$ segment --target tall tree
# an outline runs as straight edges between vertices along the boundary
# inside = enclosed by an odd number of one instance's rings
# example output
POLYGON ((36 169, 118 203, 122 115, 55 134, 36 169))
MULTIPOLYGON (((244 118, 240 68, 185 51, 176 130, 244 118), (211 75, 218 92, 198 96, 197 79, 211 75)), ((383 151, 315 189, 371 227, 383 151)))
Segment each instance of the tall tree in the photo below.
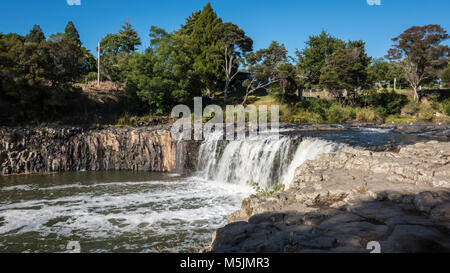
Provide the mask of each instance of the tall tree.
POLYGON ((388 85, 393 85, 396 81, 396 87, 406 87, 409 85, 405 78, 404 73, 399 63, 395 62, 389 62, 382 58, 377 58, 379 59, 374 59, 371 65, 368 70, 368 76, 371 82, 381 84, 384 88, 388 85))
POLYGON ((25 41, 28 42, 39 43, 45 40, 46 39, 44 34, 40 26, 38 25, 34 25, 30 32, 26 37, 25 35, 25 41))
POLYGON ((65 34, 67 37, 69 39, 73 41, 74 41, 80 45, 81 45, 80 36, 72 21, 69 21, 66 26, 65 29, 65 34))
POLYGON ((129 21, 127 20, 122 27, 118 34, 120 42, 121 50, 129 54, 136 51, 137 47, 137 46, 141 45, 141 40, 138 35, 138 34, 133 28, 129 21))
POLYGON ((63 33, 56 33, 58 34, 51 35, 44 48, 48 57, 47 61, 45 63, 46 68, 45 71, 46 78, 50 80, 53 85, 75 82, 80 76, 81 68, 84 59, 83 52, 79 44, 75 41, 70 39, 63 33))
POLYGON ((220 32, 223 23, 221 18, 217 16, 210 3, 207 3, 200 13, 194 13, 187 19, 185 24, 180 30, 175 32, 173 39, 177 52, 187 56, 193 60, 193 68, 196 72, 197 76, 202 84, 202 91, 210 97, 214 97, 215 92, 223 87, 225 75, 223 72, 223 51, 220 47, 220 42, 222 38, 222 33, 220 32))
POLYGON ((223 37, 221 41, 221 46, 224 51, 224 64, 223 68, 225 72, 226 81, 224 91, 224 104, 228 103, 227 102, 228 91, 232 82, 236 77, 239 73, 239 66, 244 62, 243 57, 247 53, 252 51, 253 47, 253 43, 252 39, 245 35, 245 32, 237 26, 231 23, 224 23, 221 30, 223 37))
POLYGON ((369 82, 367 71, 371 61, 371 58, 365 53, 364 42, 360 41, 349 41, 345 48, 341 48, 336 51, 326 59, 326 66, 321 70, 320 85, 328 90, 334 97, 338 99, 340 103, 345 103, 344 94, 347 93, 347 100, 352 103, 356 97, 357 91, 368 86, 369 82))
POLYGON ((283 104, 288 96, 289 101, 293 96, 294 98, 293 93, 297 90, 296 75, 295 67, 291 64, 287 62, 278 67, 278 76, 280 80, 279 83, 280 87, 281 85, 282 92, 281 96, 280 101, 283 104), (288 90, 290 91, 292 92, 288 92, 288 90))
POLYGON ((126 78, 126 89, 131 94, 137 94, 138 97, 149 106, 149 111, 154 114, 167 114, 175 104, 190 104, 193 97, 201 95, 201 84, 196 72, 193 68, 193 60, 191 55, 186 53, 186 49, 177 47, 183 44, 174 44, 174 33, 171 34, 160 28, 152 26, 150 31, 151 47, 143 54, 135 54, 131 59, 131 71, 126 78))
POLYGON ((297 50, 297 57, 298 59, 297 68, 299 72, 305 80, 305 87, 312 88, 319 84, 322 71, 323 68, 326 64, 326 58, 330 56, 338 49, 345 47, 345 42, 337 38, 331 36, 330 34, 323 30, 319 35, 314 36, 310 36, 309 39, 306 43, 306 48, 301 51, 297 50))
POLYGON ((125 82, 127 71, 123 69, 128 69, 127 65, 130 60, 131 54, 135 52, 137 48, 136 47, 141 44, 141 40, 136 32, 127 20, 118 33, 112 34, 107 34, 100 42, 101 67, 103 75, 109 80, 115 82, 125 82))
POLYGON ((269 89, 273 84, 278 83, 282 80, 279 69, 282 65, 287 63, 287 51, 284 45, 280 45, 277 41, 273 41, 268 49, 261 49, 254 53, 250 53, 246 55, 247 70, 250 74, 250 78, 244 81, 243 85, 246 89, 246 93, 242 103, 244 106, 247 104, 248 96, 256 91, 260 89, 269 89))
POLYGON ((414 26, 406 30, 397 37, 391 40, 396 43, 393 48, 389 50, 386 57, 392 60, 398 60, 402 63, 406 78, 410 84, 414 91, 414 101, 419 102, 420 98, 418 92, 419 87, 425 83, 433 80, 437 78, 441 70, 447 65, 450 48, 441 43, 448 39, 447 31, 439 25, 430 24, 425 26, 414 26))

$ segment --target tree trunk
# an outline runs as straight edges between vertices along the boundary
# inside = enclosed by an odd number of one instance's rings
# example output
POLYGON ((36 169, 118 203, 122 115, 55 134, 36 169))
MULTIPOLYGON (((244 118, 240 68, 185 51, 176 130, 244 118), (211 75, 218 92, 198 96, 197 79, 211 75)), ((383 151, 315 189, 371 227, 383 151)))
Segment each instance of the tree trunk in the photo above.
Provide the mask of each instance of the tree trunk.
POLYGON ((417 104, 419 101, 418 89, 417 91, 418 88, 415 86, 413 87, 414 91, 414 100, 417 104))
POLYGON ((229 87, 229 81, 227 80, 224 90, 224 105, 227 105, 227 99, 228 99, 227 95, 229 87))
POLYGON ((242 104, 245 108, 247 103, 249 92, 246 92, 246 94, 242 103, 242 104))

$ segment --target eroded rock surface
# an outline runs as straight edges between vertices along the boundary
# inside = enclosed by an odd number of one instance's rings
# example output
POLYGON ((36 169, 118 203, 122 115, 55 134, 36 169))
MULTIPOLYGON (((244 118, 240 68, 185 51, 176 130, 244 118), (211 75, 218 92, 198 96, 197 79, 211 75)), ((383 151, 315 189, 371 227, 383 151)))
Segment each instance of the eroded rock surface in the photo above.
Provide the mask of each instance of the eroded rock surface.
POLYGON ((111 127, 103 129, 55 128, 20 129, 0 128, 0 175, 15 174, 89 170, 93 171, 110 170, 157 171, 164 172, 173 171, 176 167, 176 146, 171 137, 170 130, 161 127, 123 128, 115 127, 111 127))
POLYGON ((335 153, 322 155, 315 160, 306 162, 297 169, 294 180, 288 190, 269 196, 252 196, 244 200, 241 209, 229 216, 229 225, 216 231, 210 250, 214 252, 369 252, 366 248, 369 242, 378 242, 381 246, 381 252, 450 252, 450 143, 432 141, 403 147, 397 152, 373 152, 350 148, 335 153))

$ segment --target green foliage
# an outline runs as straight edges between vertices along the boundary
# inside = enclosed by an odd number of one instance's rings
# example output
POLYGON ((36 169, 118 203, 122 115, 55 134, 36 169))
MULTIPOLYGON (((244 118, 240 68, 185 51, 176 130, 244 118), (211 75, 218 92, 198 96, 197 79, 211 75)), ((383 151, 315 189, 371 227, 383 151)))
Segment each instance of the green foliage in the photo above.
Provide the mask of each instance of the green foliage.
POLYGON ((447 66, 450 49, 447 45, 442 45, 443 42, 448 39, 448 33, 439 25, 432 24, 424 26, 414 26, 406 30, 397 37, 392 39, 396 44, 388 52, 387 58, 394 60, 401 61, 405 75, 414 90, 414 101, 419 102, 418 88, 424 84, 429 83, 436 80, 441 70, 447 66))
POLYGON ((137 46, 141 45, 141 40, 136 32, 127 20, 117 34, 107 34, 100 42, 101 65, 102 75, 110 81, 117 82, 125 82, 126 77, 129 70, 128 64, 132 55, 136 50, 137 46))
POLYGON ((75 41, 77 44, 81 45, 80 36, 72 21, 69 21, 67 25, 66 24, 65 32, 64 32, 66 36, 69 40, 75 41))
POLYGON ((261 49, 253 53, 250 53, 245 56, 247 65, 246 70, 249 74, 249 78, 243 81, 242 85, 246 88, 246 93, 242 104, 246 106, 249 95, 259 90, 270 89, 274 84, 278 84, 282 88, 282 92, 276 92, 276 88, 274 93, 282 102, 288 93, 288 88, 292 86, 296 86, 295 77, 295 72, 292 66, 288 62, 287 51, 285 46, 275 41, 273 41, 267 49, 261 49))
POLYGON ((370 63, 371 59, 365 52, 365 44, 361 41, 349 41, 345 48, 339 48, 330 56, 326 60, 326 66, 322 69, 320 79, 320 85, 328 90, 339 102, 343 103, 348 102, 353 103, 356 97, 358 90, 367 87, 369 84, 369 79, 367 73, 367 69, 370 63))
POLYGON ((405 95, 399 94, 392 90, 388 91, 387 89, 384 89, 380 92, 373 90, 370 91, 366 94, 359 95, 357 99, 359 106, 364 107, 370 106, 371 107, 377 108, 381 116, 386 116, 391 115, 400 114, 403 107, 408 103, 408 99, 405 95))
POLYGON ((311 88, 319 84, 322 71, 326 64, 326 59, 334 53, 337 49, 341 49, 345 47, 345 42, 339 39, 333 37, 323 30, 320 35, 314 36, 310 36, 309 39, 306 43, 307 47, 301 51, 297 50, 296 54, 298 59, 297 67, 298 71, 303 77, 304 81, 303 83, 307 88, 311 88))
POLYGON ((411 115, 413 115, 417 114, 420 110, 420 103, 414 101, 410 101, 404 108, 403 110, 405 114, 413 116, 411 115))
POLYGON ((450 100, 447 100, 447 101, 443 103, 443 107, 444 113, 448 116, 450 116, 450 100))
POLYGON ((373 61, 371 65, 368 69, 368 75, 370 83, 376 83, 381 84, 381 86, 385 88, 389 85, 394 88, 394 82, 396 79, 396 88, 405 88, 409 86, 409 84, 406 79, 404 72, 400 64, 395 62, 387 62, 382 58, 378 58, 373 61))
POLYGON ((138 35, 136 31, 133 28, 129 21, 126 21, 122 28, 119 32, 118 34, 120 42, 120 45, 121 51, 125 52, 129 54, 130 54, 136 51, 136 47, 140 45, 141 45, 141 40, 138 35))
POLYGON ((269 93, 275 98, 282 104, 286 102, 290 103, 294 102, 298 100, 297 92, 298 90, 298 86, 296 80, 296 72, 295 67, 289 63, 285 63, 278 66, 277 72, 279 81, 276 85, 270 88, 269 93))
POLYGON ((450 64, 443 72, 442 76, 441 77, 442 82, 445 87, 450 87, 450 64))
POLYGON ((62 84, 76 81, 80 76, 81 66, 83 62, 83 53, 78 43, 70 39, 65 35, 61 33, 49 36, 51 37, 43 46, 43 50, 47 56, 44 65, 45 73, 45 77, 52 82, 52 85, 62 84))
POLYGON ((193 13, 179 29, 169 33, 162 29, 154 26, 150 28, 151 46, 144 54, 135 54, 132 67, 125 80, 128 92, 133 92, 148 105, 151 113, 160 115, 167 114, 174 105, 181 103, 191 105, 193 101, 193 97, 205 95, 213 99, 217 90, 223 90, 227 91, 232 83, 232 77, 236 72, 242 62, 242 55, 252 49, 252 41, 245 33, 235 25, 230 23, 223 23, 209 3, 200 11, 193 13), (230 62, 229 73, 225 73, 226 62, 230 62))
POLYGON ((312 113, 318 114, 324 120, 326 120, 326 110, 328 109, 334 104, 333 101, 322 99, 310 98, 312 99, 303 100, 296 105, 296 107, 312 113))
POLYGON ((431 108, 427 108, 429 109, 426 109, 418 115, 418 119, 424 121, 431 121, 433 120, 435 111, 431 108))
POLYGON ((180 103, 189 104, 195 95, 201 95, 200 83, 190 62, 190 58, 178 51, 174 44, 172 35, 157 27, 152 27, 150 34, 152 47, 144 54, 135 54, 131 60, 130 71, 126 80, 126 86, 127 92, 137 94, 138 97, 148 105, 151 113, 160 115, 168 113, 173 106, 180 103))
POLYGON ((356 107, 342 106, 335 101, 324 99, 310 98, 296 104, 296 113, 286 121, 290 122, 310 124, 313 123, 325 123, 332 124, 352 122, 379 122, 383 120, 381 115, 373 108, 356 107))
POLYGON ((81 47, 82 57, 82 62, 80 66, 80 72, 82 75, 86 75, 90 73, 98 71, 97 70, 97 61, 95 57, 91 54, 91 52, 84 47, 81 47))
POLYGON ((266 187, 262 188, 258 183, 255 182, 251 184, 253 188, 256 192, 256 196, 273 196, 275 193, 280 192, 285 190, 285 185, 283 184, 278 184, 272 187, 266 187))
POLYGON ((32 29, 28 35, 26 36, 25 37, 25 42, 32 43, 40 43, 46 39, 44 34, 40 26, 38 25, 34 25, 32 29))
POLYGON ((75 106, 71 100, 81 97, 77 89, 73 88, 71 84, 80 78, 83 72, 82 65, 85 59, 81 45, 75 41, 68 38, 67 34, 59 33, 46 40, 39 26, 35 26, 25 38, 16 34, 0 35, 0 98, 2 102, 0 113, 0 123, 21 121, 30 122, 36 120, 47 120, 57 117, 61 117, 62 112, 66 113, 75 106))
POLYGON ((98 76, 97 72, 89 72, 84 78, 84 82, 86 83, 94 81, 97 81, 98 77, 98 76))

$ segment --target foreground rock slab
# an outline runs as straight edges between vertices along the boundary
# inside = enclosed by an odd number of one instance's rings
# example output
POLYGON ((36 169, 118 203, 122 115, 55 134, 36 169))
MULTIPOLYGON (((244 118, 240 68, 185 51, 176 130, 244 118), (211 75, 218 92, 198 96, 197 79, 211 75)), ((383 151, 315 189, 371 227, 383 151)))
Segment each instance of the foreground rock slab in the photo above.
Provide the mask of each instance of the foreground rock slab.
POLYGON ((336 153, 321 155, 316 160, 308 161, 297 169, 295 177, 289 189, 270 196, 254 195, 244 200, 241 209, 229 216, 229 225, 215 231, 209 251, 230 253, 239 252, 288 252, 301 253, 334 252, 366 253, 371 251, 366 248, 374 243, 381 247, 381 252, 395 253, 412 252, 450 252, 450 143, 433 141, 426 143, 420 143, 400 148, 398 152, 373 152, 348 147, 336 153))

